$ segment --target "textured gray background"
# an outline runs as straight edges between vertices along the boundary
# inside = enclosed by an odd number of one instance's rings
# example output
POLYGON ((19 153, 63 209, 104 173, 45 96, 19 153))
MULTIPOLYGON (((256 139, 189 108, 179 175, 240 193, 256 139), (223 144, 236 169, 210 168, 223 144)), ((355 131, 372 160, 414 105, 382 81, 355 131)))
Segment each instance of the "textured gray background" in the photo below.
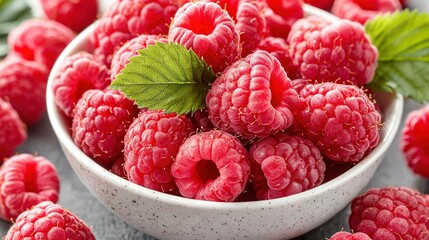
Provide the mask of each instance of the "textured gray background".
MULTIPOLYGON (((61 182, 61 190, 59 203, 70 210, 90 225, 97 239, 133 239, 154 240, 154 238, 150 237, 128 225, 109 211, 95 199, 79 180, 72 170, 59 146, 58 142, 50 125, 48 117, 46 115, 41 122, 29 130, 29 140, 17 150, 21 153, 31 153, 43 156, 51 160, 56 166, 60 176, 61 182)), ((400 130, 396 137, 377 172, 367 188, 373 187, 394 186, 407 186, 415 188, 425 193, 429 193, 429 189, 426 180, 412 174, 406 165, 399 149, 400 130)), ((322 240, 328 238, 334 233, 342 229, 348 230, 348 225, 347 221, 350 210, 348 205, 344 210, 339 213, 333 218, 318 228, 296 239, 297 240, 322 240)), ((405 104, 405 109, 400 129, 402 129, 404 119, 409 112, 420 107, 417 103, 406 99, 405 104)), ((10 223, 0 220, 0 236, 4 236, 10 226, 10 223)))

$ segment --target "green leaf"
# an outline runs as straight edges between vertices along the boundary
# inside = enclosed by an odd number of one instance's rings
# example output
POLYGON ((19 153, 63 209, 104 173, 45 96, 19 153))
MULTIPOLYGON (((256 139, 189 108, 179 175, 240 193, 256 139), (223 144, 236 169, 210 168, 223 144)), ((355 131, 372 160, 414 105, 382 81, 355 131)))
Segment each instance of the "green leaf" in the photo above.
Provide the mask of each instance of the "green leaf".
POLYGON ((389 14, 379 16, 367 22, 365 26, 365 30, 370 37, 374 45, 378 48, 379 54, 377 71, 374 78, 369 87, 378 90, 390 92, 398 92, 421 103, 429 101, 429 14, 415 11, 404 10, 389 14))
POLYGON ((120 90, 129 98, 133 100, 141 107, 157 110, 164 110, 167 112, 176 112, 180 114, 197 111, 196 110, 205 108, 205 97, 210 86, 216 77, 211 68, 191 50, 186 49, 184 46, 178 44, 157 42, 156 45, 151 45, 139 51, 139 55, 130 59, 130 61, 112 83, 110 88, 120 90))

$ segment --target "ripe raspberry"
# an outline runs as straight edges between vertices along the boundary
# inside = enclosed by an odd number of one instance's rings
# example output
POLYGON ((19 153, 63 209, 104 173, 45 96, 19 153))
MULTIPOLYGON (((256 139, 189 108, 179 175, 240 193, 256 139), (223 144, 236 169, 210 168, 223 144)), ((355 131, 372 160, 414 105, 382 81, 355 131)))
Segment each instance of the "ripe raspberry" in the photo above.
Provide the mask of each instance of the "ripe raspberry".
POLYGON ((371 43, 369 38, 366 34, 362 25, 348 20, 341 20, 330 23, 315 17, 298 20, 293 26, 288 39, 290 46, 290 54, 295 65, 299 66, 303 78, 312 80, 314 82, 333 82, 360 85, 364 85, 372 81, 377 65, 378 52, 376 47, 371 43))
POLYGON ((45 99, 45 92, 49 71, 43 64, 16 58, 9 58, 0 63, 0 97, 8 101, 18 113, 22 121, 29 126, 37 123, 42 118, 46 108, 45 99))
POLYGON ((68 27, 76 32, 80 32, 96 20, 97 16, 98 6, 97 0, 60 0, 56 1, 46 0, 40 0, 45 15, 48 19, 56 21, 68 27))
POLYGON ((111 165, 110 171, 114 174, 125 179, 127 178, 125 169, 124 168, 125 159, 123 155, 121 155, 118 159, 114 161, 112 167, 111 165))
POLYGON ((351 214, 349 218, 349 225, 352 230, 366 233, 372 240, 397 239, 429 239, 428 223, 429 209, 426 205, 422 194, 412 189, 405 187, 386 187, 384 188, 375 188, 370 190, 354 199, 351 206, 351 214))
POLYGON ((209 114, 207 109, 201 109, 203 110, 198 110, 191 114, 188 114, 187 117, 191 120, 195 127, 197 132, 206 132, 214 129, 214 127, 209 118, 208 115, 209 114))
POLYGON ((381 117, 379 113, 375 108, 374 104, 362 90, 356 86, 332 83, 327 82, 319 84, 308 84, 300 93, 301 100, 303 101, 304 109, 297 110, 295 118, 296 122, 299 126, 297 132, 302 132, 303 136, 313 142, 321 151, 324 156, 332 160, 344 162, 358 162, 370 152, 378 143, 380 138, 379 131, 381 124, 381 117))
POLYGON ((225 201, 229 202, 234 201, 237 197, 245 188, 250 171, 250 164, 248 154, 245 148, 235 137, 228 133, 220 130, 212 130, 214 131, 198 133, 188 138, 182 145, 172 166, 171 171, 181 194, 185 197, 203 200, 220 201, 225 201))
POLYGON ((380 14, 392 12, 403 9, 399 0, 375 0, 371 1, 363 0, 336 0, 333 5, 332 9, 332 13, 337 16, 341 18, 347 19, 358 22, 362 24, 380 14))
POLYGON ((334 0, 304 0, 304 2, 315 7, 320 8, 327 11, 330 11, 332 6, 334 2, 334 0))
POLYGON ((291 125, 293 121, 293 116, 290 109, 292 104, 298 101, 298 95, 292 87, 291 81, 287 76, 279 61, 267 52, 259 50, 247 56, 246 58, 238 60, 225 70, 214 82, 209 92, 206 97, 206 103, 209 113, 209 117, 214 125, 221 129, 232 133, 237 134, 246 139, 251 139, 256 137, 263 138, 269 135, 285 129, 291 125))
POLYGON ((5 160, 4 164, 0 167, 0 217, 6 220, 13 220, 21 213, 35 205, 43 201, 48 201, 57 202, 59 191, 59 178, 55 167, 50 161, 43 157, 39 156, 35 156, 28 154, 19 154, 5 160))
POLYGON ((252 183, 255 189, 257 199, 261 200, 278 198, 287 196, 302 192, 317 186, 323 182, 325 169, 326 168, 320 152, 309 140, 296 136, 289 136, 283 133, 279 133, 268 137, 252 144, 249 151, 252 167, 252 183))
POLYGON ((269 30, 271 36, 276 37, 280 37, 286 39, 291 29, 291 26, 299 19, 304 18, 303 4, 302 0, 290 0, 286 1, 282 0, 264 0, 260 3, 264 9, 264 15, 266 19, 267 26, 269 30))
POLYGON ((125 168, 129 180, 133 182, 148 188, 163 192, 175 193, 178 190, 170 171, 171 165, 178 152, 180 146, 183 142, 191 133, 195 131, 191 121, 183 115, 178 115, 175 113, 166 113, 159 111, 148 110, 141 112, 131 125, 125 136, 124 143, 125 168))
POLYGON ((400 146, 408 165, 414 173, 418 174, 424 177, 429 178, 429 137, 428 133, 429 125, 429 105, 426 106, 417 110, 413 111, 409 113, 406 119, 401 135, 401 142, 400 146))
POLYGON ((162 42, 167 43, 168 41, 167 39, 159 35, 147 35, 143 34, 132 39, 127 42, 114 53, 111 65, 110 73, 110 77, 113 82, 116 77, 122 70, 131 58, 138 55, 138 50, 144 49, 149 45, 153 45, 157 42, 162 42))
POLYGON ((60 205, 47 201, 45 201, 38 204, 32 208, 24 212, 17 218, 16 222, 12 225, 4 239, 7 240, 48 239, 55 239, 60 240, 64 239, 71 240, 96 240, 90 229, 84 222, 71 212, 60 205))
POLYGON ((142 34, 167 35, 168 31, 168 26, 177 10, 177 3, 173 0, 122 0, 120 1, 114 1, 96 24, 95 30, 91 38, 91 42, 95 50, 96 55, 101 57, 108 67, 110 66, 113 54, 122 44, 135 37, 142 34))
POLYGON ((75 34, 72 30, 58 22, 52 20, 30 19, 23 22, 17 27, 11 31, 8 37, 8 44, 12 52, 24 59, 31 61, 35 61, 43 64, 50 70, 57 58, 62 51, 75 36, 75 34))
POLYGON ((289 53, 289 46, 284 38, 269 37, 264 38, 259 44, 258 49, 260 50, 264 50, 268 52, 277 58, 286 72, 288 77, 293 80, 301 77, 301 75, 298 67, 293 64, 292 59, 289 53))
POLYGON ((56 104, 60 110, 62 110, 66 116, 71 117, 73 116, 73 111, 77 102, 81 97, 84 92, 90 89, 105 89, 110 83, 108 68, 104 65, 97 62, 94 56, 85 52, 80 52, 66 58, 61 64, 61 65, 53 80, 52 85, 53 92, 56 104))
POLYGON ((336 233, 328 240, 372 240, 367 234, 359 232, 354 234, 342 231, 336 233))
POLYGON ((119 92, 115 91, 104 91, 95 89, 86 91, 76 105, 72 126, 72 133, 73 139, 76 144, 82 151, 101 165, 105 165, 115 160, 122 154, 123 146, 123 141, 125 134, 137 113, 137 108, 132 101, 119 92))
POLYGON ((234 22, 227 12, 223 11, 219 5, 211 2, 192 2, 184 5, 178 10, 170 26, 168 38, 170 41, 181 44, 187 48, 193 50, 198 56, 202 58, 212 67, 215 72, 220 72, 227 66, 238 59, 241 53, 239 35, 236 30, 234 22))
POLYGON ((26 129, 24 124, 19 117, 17 112, 13 108, 11 104, 7 102, 0 98, 0 151, 0 165, 2 164, 4 159, 9 157, 13 155, 15 148, 24 142, 27 138, 27 134, 26 129))

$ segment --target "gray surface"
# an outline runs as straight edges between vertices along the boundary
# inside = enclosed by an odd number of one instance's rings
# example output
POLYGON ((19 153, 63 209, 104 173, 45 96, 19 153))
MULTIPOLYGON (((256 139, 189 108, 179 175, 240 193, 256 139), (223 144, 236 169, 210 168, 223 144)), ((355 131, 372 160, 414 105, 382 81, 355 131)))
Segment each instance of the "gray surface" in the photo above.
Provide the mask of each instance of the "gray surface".
MULTIPOLYGON (((79 180, 72 170, 60 148, 56 138, 51 128, 47 115, 41 122, 29 130, 29 140, 17 150, 21 153, 35 153, 50 159, 56 166, 60 176, 61 182, 61 190, 59 203, 69 209, 87 223, 92 229, 97 239, 133 239, 154 240, 154 238, 147 236, 142 232, 136 230, 111 213, 95 199, 79 180)), ((415 188, 425 193, 429 191, 426 180, 412 174, 405 164, 399 149, 399 131, 375 176, 370 183, 367 188, 373 187, 392 186, 407 186, 415 188)), ((347 219, 350 211, 349 206, 323 225, 309 233, 298 238, 295 240, 322 240, 328 238, 334 233, 342 229, 348 230, 348 226, 347 219)), ((400 129, 408 112, 421 106, 410 100, 405 102, 405 109, 402 122, 400 129)), ((0 236, 4 236, 11 224, 0 220, 0 236)))

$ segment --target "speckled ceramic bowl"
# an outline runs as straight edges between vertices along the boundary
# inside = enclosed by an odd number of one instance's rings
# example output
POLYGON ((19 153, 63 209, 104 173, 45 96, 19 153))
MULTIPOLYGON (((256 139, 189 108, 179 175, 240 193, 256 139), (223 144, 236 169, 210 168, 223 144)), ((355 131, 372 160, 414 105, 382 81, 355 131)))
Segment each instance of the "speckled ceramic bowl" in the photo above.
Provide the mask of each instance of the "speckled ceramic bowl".
MULTIPOLYGON (((51 89, 52 77, 65 57, 80 50, 89 50, 88 35, 94 30, 92 25, 79 35, 62 53, 53 69, 48 85, 47 98, 47 109, 52 126, 58 138, 62 148, 71 166, 84 184, 105 206, 129 224, 146 233, 163 240, 172 239, 289 239, 303 234, 319 226, 331 218, 348 204, 368 183, 375 172, 394 137, 399 125, 403 108, 403 100, 401 96, 385 94, 378 96, 379 103, 385 117, 385 123, 381 131, 381 140, 378 146, 362 161, 340 176, 313 189, 288 197, 271 200, 234 203, 221 203, 188 199, 157 192, 137 185, 121 178, 104 169, 85 155, 73 142, 69 134, 68 128, 62 116, 56 108, 51 89)), ((328 18, 333 18, 328 13, 306 6, 305 10, 308 15, 316 15, 328 18)))

